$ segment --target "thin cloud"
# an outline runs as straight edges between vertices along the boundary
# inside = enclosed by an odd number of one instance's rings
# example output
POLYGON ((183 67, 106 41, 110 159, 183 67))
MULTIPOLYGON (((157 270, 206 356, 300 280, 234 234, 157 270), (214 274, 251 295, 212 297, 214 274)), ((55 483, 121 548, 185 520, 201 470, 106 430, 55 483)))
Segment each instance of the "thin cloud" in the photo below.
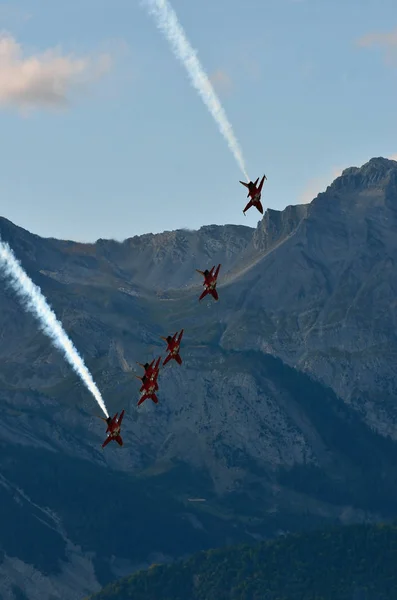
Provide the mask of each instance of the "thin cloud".
POLYGON ((387 65, 396 66, 397 50, 397 27, 395 29, 389 32, 382 32, 384 33, 376 32, 370 33, 363 36, 357 40, 357 45, 362 48, 371 48, 375 47, 382 48, 385 52, 385 58, 387 65))
POLYGON ((361 47, 383 46, 384 47, 397 47, 397 28, 390 32, 382 33, 378 32, 374 32, 367 34, 363 36, 357 40, 357 45, 361 47))
POLYGON ((227 72, 221 69, 216 70, 210 77, 210 79, 213 85, 220 90, 225 91, 230 91, 232 85, 232 81, 230 77, 227 72))
POLYGON ((234 49, 234 63, 236 72, 240 72, 254 83, 258 82, 262 79, 263 69, 263 62, 264 48, 266 45, 266 38, 259 40, 244 39, 246 40, 237 44, 234 49))
POLYGON ((331 171, 327 176, 317 177, 309 180, 304 190, 298 199, 301 204, 306 204, 311 202, 318 194, 322 192, 338 177, 342 174, 343 169, 334 167, 331 171))
POLYGON ((68 105, 72 90, 92 82, 109 70, 111 63, 110 55, 103 55, 94 60, 87 58, 76 58, 72 56, 62 56, 58 50, 54 49, 38 54, 25 57, 21 46, 11 35, 4 33, 0 35, 0 107, 12 106, 25 111, 40 108, 62 108, 68 105))

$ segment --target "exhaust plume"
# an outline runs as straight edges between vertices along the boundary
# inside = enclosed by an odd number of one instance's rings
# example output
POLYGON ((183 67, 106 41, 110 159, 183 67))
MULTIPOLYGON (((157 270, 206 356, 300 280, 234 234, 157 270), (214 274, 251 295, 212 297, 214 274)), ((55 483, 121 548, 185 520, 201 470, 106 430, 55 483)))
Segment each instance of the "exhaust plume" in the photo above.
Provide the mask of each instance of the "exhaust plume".
POLYGON ((170 43, 175 55, 185 67, 187 71, 192 84, 199 93, 201 97, 218 126, 219 130, 226 140, 228 145, 247 181, 249 181, 241 149, 233 131, 232 127, 209 79, 189 42, 183 29, 179 22, 176 14, 172 7, 167 0, 144 0, 149 12, 155 19, 158 27, 164 34, 170 43))
POLYGON ((53 345, 63 352, 65 358, 93 396, 107 418, 109 415, 101 395, 95 383, 82 358, 65 332, 61 323, 47 302, 39 287, 35 285, 23 269, 8 244, 0 240, 0 269, 5 276, 7 276, 14 291, 27 311, 34 315, 39 322, 40 328, 50 339, 53 345))

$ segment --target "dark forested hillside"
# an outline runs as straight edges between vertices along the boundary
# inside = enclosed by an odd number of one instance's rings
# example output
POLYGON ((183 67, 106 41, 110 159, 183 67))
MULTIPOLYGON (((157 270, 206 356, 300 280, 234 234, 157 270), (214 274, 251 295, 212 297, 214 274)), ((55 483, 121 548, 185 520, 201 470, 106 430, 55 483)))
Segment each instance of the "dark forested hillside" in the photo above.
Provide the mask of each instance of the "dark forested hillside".
POLYGON ((91 596, 91 600, 324 600, 392 600, 397 597, 397 527, 384 525, 359 525, 338 528, 302 535, 290 535, 271 542, 250 546, 246 545, 220 550, 214 550, 200 553, 187 560, 170 565, 153 566, 147 571, 142 571, 106 587, 102 592, 91 596))

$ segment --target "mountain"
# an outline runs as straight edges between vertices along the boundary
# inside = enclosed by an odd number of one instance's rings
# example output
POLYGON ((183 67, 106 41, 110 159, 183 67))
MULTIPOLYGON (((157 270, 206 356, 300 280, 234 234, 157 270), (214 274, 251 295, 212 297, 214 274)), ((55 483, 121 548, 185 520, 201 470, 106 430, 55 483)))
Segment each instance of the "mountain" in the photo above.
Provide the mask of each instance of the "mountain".
POLYGON ((136 600, 246 600, 266 599, 271 600, 390 600, 396 596, 397 578, 395 567, 397 556, 397 527, 359 525, 328 530, 302 535, 289 535, 275 541, 204 552, 172 565, 154 565, 147 571, 139 572, 108 586, 101 592, 90 597, 90 600, 125 600, 130 597, 136 600))
POLYGON ((253 268, 233 282, 223 294, 224 302, 233 307, 220 343, 224 348, 257 349, 277 356, 289 364, 311 374, 331 388, 363 416, 369 425, 383 434, 396 438, 396 310, 397 273, 395 266, 397 251, 397 165, 395 161, 378 158, 370 161, 361 168, 349 168, 309 205, 306 215, 288 236, 282 235, 282 241, 271 254, 267 253, 253 268), (259 336, 257 322, 259 317, 262 325, 259 336))
POLYGON ((395 471, 396 344, 394 326, 396 272, 397 162, 374 158, 360 169, 350 168, 308 206, 289 206, 283 211, 268 210, 255 229, 231 225, 202 227, 197 233, 183 230, 131 238, 122 243, 100 240, 91 245, 38 237, 0 218, 0 237, 9 243, 35 283, 40 286, 96 379, 110 413, 126 409, 123 429, 124 447, 100 447, 105 435, 99 407, 30 316, 24 312, 7 284, 0 287, 0 498, 2 509, 0 529, 0 594, 5 600, 72 599, 98 591, 110 581, 156 562, 167 562, 208 548, 263 539, 328 523, 372 522, 396 518, 397 482, 395 471), (137 364, 165 352, 161 336, 185 328, 182 351, 183 365, 170 364, 161 372, 158 406, 147 402, 137 410, 137 364), (220 263, 219 302, 198 301, 202 278, 194 271, 220 263))

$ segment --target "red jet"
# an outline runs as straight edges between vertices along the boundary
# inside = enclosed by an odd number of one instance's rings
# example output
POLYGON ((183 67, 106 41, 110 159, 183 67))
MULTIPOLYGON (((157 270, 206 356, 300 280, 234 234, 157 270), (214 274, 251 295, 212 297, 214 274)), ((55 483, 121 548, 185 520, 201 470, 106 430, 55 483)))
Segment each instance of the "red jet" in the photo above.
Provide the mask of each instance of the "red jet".
POLYGON ((143 383, 142 387, 140 389, 141 395, 139 400, 136 406, 140 406, 145 400, 150 399, 156 404, 158 403, 158 399, 155 392, 158 390, 158 386, 157 381, 146 380, 144 375, 142 379, 143 383))
POLYGON ((175 333, 174 336, 167 336, 167 338, 161 336, 161 340, 162 339, 167 342, 167 352, 169 352, 168 356, 164 359, 163 366, 165 366, 172 358, 180 365, 182 364, 182 360, 179 353, 180 349, 180 345, 184 330, 182 329, 178 337, 178 332, 175 333))
POLYGON ((205 271, 201 271, 197 269, 195 270, 204 276, 204 280, 203 285, 205 288, 199 299, 200 302, 207 294, 211 294, 215 300, 219 300, 218 294, 216 288, 217 283, 217 279, 219 272, 221 264, 219 264, 214 274, 215 265, 213 266, 209 272, 207 269, 205 271))
MULTIPOLYGON (((145 369, 144 377, 151 379, 154 377, 158 376, 159 366, 159 362, 160 364, 161 356, 157 361, 155 365, 154 366, 155 360, 154 358, 150 364, 146 362, 145 364, 137 363, 140 366, 145 369)), ((140 377, 137 378, 141 379, 140 377)))
POLYGON ((157 380, 159 373, 159 366, 161 358, 160 356, 157 360, 155 365, 153 366, 154 361, 149 365, 143 365, 145 369, 145 374, 141 377, 135 376, 142 381, 142 385, 140 389, 141 395, 140 399, 137 404, 137 406, 141 405, 146 399, 151 399, 154 403, 158 404, 158 399, 155 392, 159 389, 158 385, 157 380))
POLYGON ((246 206, 243 211, 245 216, 245 213, 250 207, 255 206, 260 213, 263 214, 263 207, 261 203, 261 193, 263 185, 265 179, 267 179, 266 175, 264 175, 258 187, 257 186, 259 179, 258 177, 255 183, 251 182, 247 183, 240 181, 241 184, 245 186, 248 190, 247 198, 250 197, 250 200, 246 206))
POLYGON ((109 443, 113 440, 117 442, 121 446, 123 445, 123 441, 120 435, 121 424, 124 416, 124 409, 117 419, 118 412, 112 417, 105 418, 101 417, 100 418, 107 423, 107 428, 106 433, 110 432, 105 441, 102 445, 102 449, 109 443))

